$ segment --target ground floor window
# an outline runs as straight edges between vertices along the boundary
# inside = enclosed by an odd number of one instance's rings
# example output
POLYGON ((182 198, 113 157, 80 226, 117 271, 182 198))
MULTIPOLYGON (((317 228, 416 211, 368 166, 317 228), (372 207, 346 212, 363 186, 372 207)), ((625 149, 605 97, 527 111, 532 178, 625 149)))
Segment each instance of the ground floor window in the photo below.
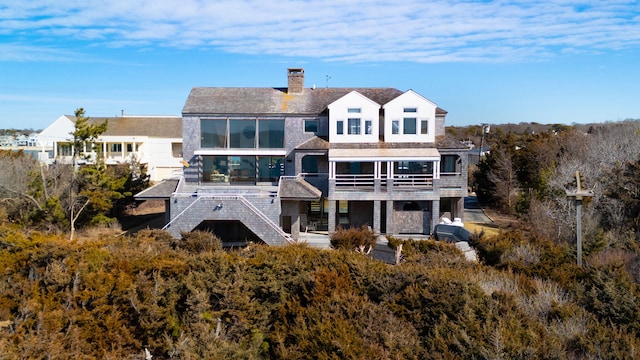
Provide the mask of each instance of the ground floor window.
POLYGON ((202 156, 202 182, 227 183, 245 183, 268 182, 277 182, 284 173, 284 156, 233 156, 222 155, 218 156, 202 156))

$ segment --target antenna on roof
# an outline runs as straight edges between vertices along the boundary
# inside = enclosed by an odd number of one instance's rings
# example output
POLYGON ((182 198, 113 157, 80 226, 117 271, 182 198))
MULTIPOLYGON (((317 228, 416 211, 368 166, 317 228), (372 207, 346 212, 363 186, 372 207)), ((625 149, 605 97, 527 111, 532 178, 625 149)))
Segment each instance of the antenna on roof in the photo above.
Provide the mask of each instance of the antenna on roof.
POLYGON ((326 79, 326 86, 328 89, 328 85, 330 78, 331 80, 331 76, 329 75, 325 75, 326 79))

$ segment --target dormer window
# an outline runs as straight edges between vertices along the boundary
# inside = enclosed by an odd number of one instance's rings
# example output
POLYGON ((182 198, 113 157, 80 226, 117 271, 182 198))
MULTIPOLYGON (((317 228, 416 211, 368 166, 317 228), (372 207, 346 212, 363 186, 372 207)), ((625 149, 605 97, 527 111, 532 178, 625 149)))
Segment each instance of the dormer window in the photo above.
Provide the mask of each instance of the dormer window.
POLYGON ((415 113, 417 112, 417 108, 413 107, 406 107, 405 109, 404 107, 404 112, 407 113, 415 113))
POLYGON ((348 108, 348 113, 361 113, 361 108, 348 108))

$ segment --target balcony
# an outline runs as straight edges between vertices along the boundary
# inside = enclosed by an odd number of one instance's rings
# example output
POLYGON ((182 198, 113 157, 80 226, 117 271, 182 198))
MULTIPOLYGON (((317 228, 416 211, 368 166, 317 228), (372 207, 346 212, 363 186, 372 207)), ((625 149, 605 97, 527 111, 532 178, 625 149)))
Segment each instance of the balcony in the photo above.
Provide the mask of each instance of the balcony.
POLYGON ((433 190, 433 174, 403 174, 395 175, 389 180, 384 173, 382 179, 376 179, 373 174, 336 174, 334 179, 336 191, 354 190, 363 191, 374 191, 378 182, 381 191, 390 191, 433 190))

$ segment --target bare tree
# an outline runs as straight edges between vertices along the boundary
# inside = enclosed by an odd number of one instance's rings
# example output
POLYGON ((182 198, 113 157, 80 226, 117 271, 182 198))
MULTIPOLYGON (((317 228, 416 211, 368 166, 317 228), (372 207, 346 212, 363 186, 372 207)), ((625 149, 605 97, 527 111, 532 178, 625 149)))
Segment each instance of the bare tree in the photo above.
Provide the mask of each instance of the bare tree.
POLYGON ((513 160, 512 155, 500 148, 496 147, 496 149, 492 151, 492 156, 494 160, 494 165, 488 174, 488 180, 494 184, 492 194, 497 203, 502 207, 512 213, 514 207, 515 201, 513 200, 517 195, 516 191, 519 187, 515 172, 513 168, 513 160))
POLYGON ((34 208, 41 211, 42 207, 40 203, 29 189, 29 184, 35 172, 39 171, 37 162, 30 156, 21 151, 10 151, 0 150, 0 167, 2 170, 0 173, 0 199, 8 213, 11 213, 16 215, 25 213, 34 208))

